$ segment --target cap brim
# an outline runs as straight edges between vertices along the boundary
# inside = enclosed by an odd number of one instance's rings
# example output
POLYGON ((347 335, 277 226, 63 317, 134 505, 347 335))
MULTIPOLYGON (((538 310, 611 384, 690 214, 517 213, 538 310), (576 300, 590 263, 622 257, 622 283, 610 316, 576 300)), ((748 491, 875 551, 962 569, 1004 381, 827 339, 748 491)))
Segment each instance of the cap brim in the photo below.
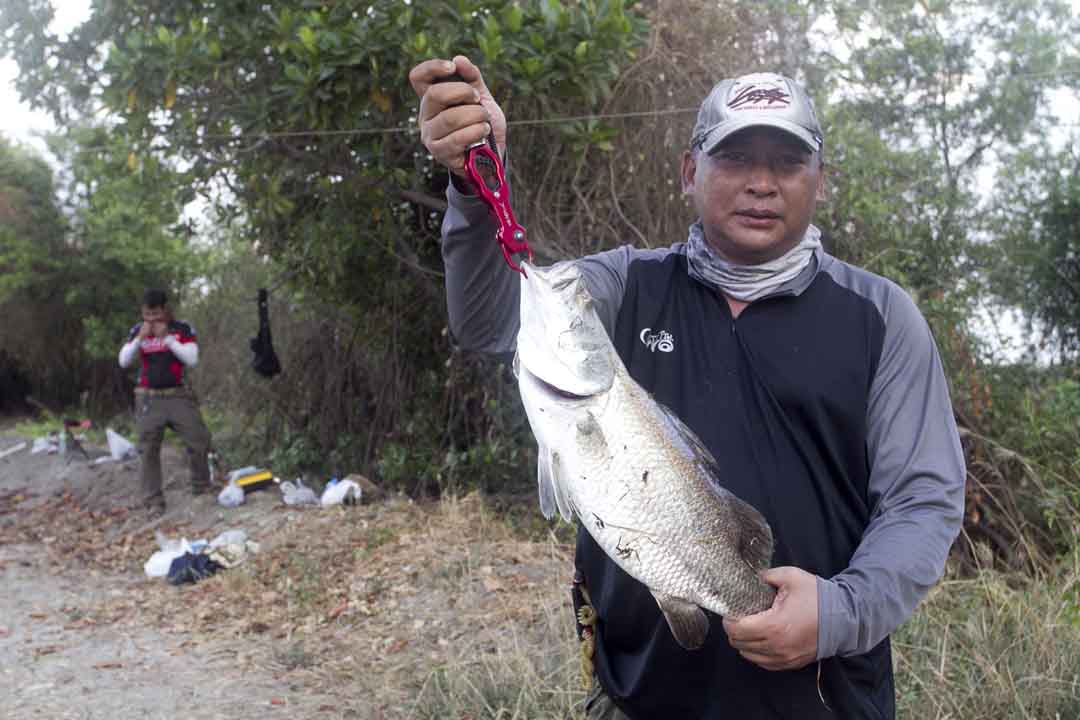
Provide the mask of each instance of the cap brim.
POLYGON ((802 126, 792 122, 778 118, 767 121, 758 118, 754 118, 743 121, 733 120, 715 127, 708 135, 700 149, 707 154, 712 154, 725 139, 742 130, 753 127, 772 127, 786 132, 794 136, 801 141, 813 152, 820 151, 822 144, 821 139, 802 126))

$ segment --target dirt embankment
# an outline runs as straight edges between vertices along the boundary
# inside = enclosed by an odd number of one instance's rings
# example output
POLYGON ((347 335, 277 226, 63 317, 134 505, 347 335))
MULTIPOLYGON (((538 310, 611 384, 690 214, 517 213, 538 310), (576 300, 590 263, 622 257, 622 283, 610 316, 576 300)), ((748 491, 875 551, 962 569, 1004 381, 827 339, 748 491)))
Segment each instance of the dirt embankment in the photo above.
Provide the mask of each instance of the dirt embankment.
MULTIPOLYGON (((190 498, 183 453, 167 447, 164 458, 168 514, 155 523, 137 509, 138 462, 97 465, 24 451, 0 460, 0 716, 12 719, 243 718, 378 718, 441 717, 439 702, 446 703, 447 678, 497 658, 493 667, 553 652, 555 671, 567 673, 564 649, 573 647, 567 596, 571 548, 555 539, 531 542, 491 517, 477 497, 422 507, 400 496, 353 508, 287 508, 276 489, 251 493, 239 509, 220 508, 213 497, 190 498), (193 585, 177 587, 143 575, 142 565, 157 547, 152 533, 210 539, 228 528, 241 528, 262 547, 241 565, 193 585)), ((0 451, 26 438, 0 433, 0 451)))

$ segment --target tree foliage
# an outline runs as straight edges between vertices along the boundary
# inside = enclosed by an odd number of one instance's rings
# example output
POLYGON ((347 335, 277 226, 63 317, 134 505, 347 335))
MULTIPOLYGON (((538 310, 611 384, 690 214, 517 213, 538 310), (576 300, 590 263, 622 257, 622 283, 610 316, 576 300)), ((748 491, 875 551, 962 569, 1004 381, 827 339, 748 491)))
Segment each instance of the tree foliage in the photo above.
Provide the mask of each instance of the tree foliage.
POLYGON ((970 246, 979 227, 978 174, 993 161, 1009 162, 1009 149, 1030 136, 1044 136, 1051 122, 1046 113, 1048 95, 1054 88, 1080 86, 1080 76, 1069 73, 1069 50, 1078 28, 1066 5, 1054 0, 1009 0, 994 3, 909 0, 901 2, 829 2, 829 16, 837 28, 820 63, 830 71, 824 89, 830 94, 829 133, 838 145, 841 174, 836 205, 847 217, 835 217, 829 232, 840 253, 898 280, 921 296, 950 296, 964 303, 969 288, 956 280, 972 273, 970 246), (868 224, 875 232, 863 233, 868 224))
POLYGON ((1080 156, 1074 146, 1057 153, 1047 153, 1043 146, 1035 146, 1023 151, 999 178, 1003 192, 990 222, 998 231, 998 241, 982 248, 984 261, 990 269, 990 288, 1002 302, 1024 309, 1029 319, 1040 326, 1050 344, 1063 360, 1080 357, 1080 156))
MULTIPOLYGON (((258 249, 290 265, 325 296, 346 305, 394 296, 402 272, 417 280, 437 270, 431 223, 411 199, 439 209, 443 202, 432 194, 432 179, 413 133, 415 101, 407 82, 407 71, 422 58, 467 53, 485 64, 489 83, 506 103, 557 105, 561 97, 587 109, 606 97, 640 30, 640 19, 619 0, 563 4, 556 0, 514 3, 473 0, 409 4, 392 0, 337 2, 308 1, 282 6, 253 2, 165 3, 123 0, 96 7, 91 19, 64 42, 51 37, 40 25, 44 12, 11 13, 6 25, 33 39, 8 46, 24 63, 20 89, 27 98, 44 98, 54 112, 92 100, 110 110, 121 121, 113 134, 126 139, 139 157, 158 152, 190 162, 193 181, 221 180, 228 185, 227 209, 243 214, 258 249), (31 64, 43 51, 54 63, 31 64), (356 293, 357 279, 362 277, 365 293, 356 293)), ((412 302, 430 304, 431 292, 411 296, 412 302)))

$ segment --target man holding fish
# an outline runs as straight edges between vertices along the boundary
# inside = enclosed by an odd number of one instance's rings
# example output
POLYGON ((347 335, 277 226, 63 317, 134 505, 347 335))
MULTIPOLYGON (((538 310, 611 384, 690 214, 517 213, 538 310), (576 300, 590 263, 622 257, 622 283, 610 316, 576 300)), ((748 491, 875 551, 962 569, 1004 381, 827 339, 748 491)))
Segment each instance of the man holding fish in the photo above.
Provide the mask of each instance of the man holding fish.
POLYGON ((462 56, 424 61, 409 76, 420 101, 419 119, 423 144, 451 173, 443 245, 451 331, 465 348, 498 353, 514 351, 523 401, 538 442, 541 509, 579 520, 575 599, 597 678, 585 708, 589 718, 892 718, 895 704, 889 634, 909 617, 940 573, 961 523, 965 469, 940 358, 927 324, 908 295, 895 284, 829 256, 811 219, 823 191, 823 135, 809 97, 797 83, 779 74, 759 73, 720 81, 703 101, 682 165, 681 182, 698 215, 686 239, 657 250, 623 247, 545 269, 523 262, 524 277, 508 270, 497 242, 497 215, 483 199, 467 151, 492 135, 500 153, 507 147, 506 119, 474 64, 462 56))

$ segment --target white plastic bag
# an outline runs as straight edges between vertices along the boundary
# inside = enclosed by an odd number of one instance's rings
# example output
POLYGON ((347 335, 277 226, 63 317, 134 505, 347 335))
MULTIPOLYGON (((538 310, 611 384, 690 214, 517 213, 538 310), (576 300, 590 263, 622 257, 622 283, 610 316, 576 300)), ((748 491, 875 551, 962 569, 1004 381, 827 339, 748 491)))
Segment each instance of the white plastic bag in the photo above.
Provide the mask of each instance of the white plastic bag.
POLYGON ((58 447, 55 438, 51 436, 35 438, 31 450, 31 454, 36 454, 44 452, 50 453, 55 453, 58 447))
POLYGON ((281 483, 281 488, 283 495, 283 499, 286 505, 302 505, 306 504, 319 505, 319 500, 313 490, 304 485, 301 478, 297 478, 295 484, 287 481, 281 483))
POLYGON ((329 484, 324 490, 320 500, 322 507, 342 504, 349 505, 360 503, 362 489, 354 481, 348 480, 344 480, 329 484))
POLYGON ((244 490, 233 482, 230 482, 219 494, 217 500, 219 504, 225 507, 236 507, 244 503, 245 497, 244 490))
POLYGON ((168 539, 157 530, 155 536, 161 549, 153 553, 144 566, 144 572, 149 577, 166 577, 173 560, 191 551, 191 545, 185 537, 178 540, 168 539))
POLYGON ((106 434, 110 455, 114 460, 119 461, 136 456, 137 452, 135 446, 122 436, 114 431, 110 428, 106 428, 106 434))
POLYGON ((241 529, 229 529, 222 532, 209 543, 209 547, 213 549, 223 545, 236 544, 244 545, 247 540, 247 533, 241 529))

